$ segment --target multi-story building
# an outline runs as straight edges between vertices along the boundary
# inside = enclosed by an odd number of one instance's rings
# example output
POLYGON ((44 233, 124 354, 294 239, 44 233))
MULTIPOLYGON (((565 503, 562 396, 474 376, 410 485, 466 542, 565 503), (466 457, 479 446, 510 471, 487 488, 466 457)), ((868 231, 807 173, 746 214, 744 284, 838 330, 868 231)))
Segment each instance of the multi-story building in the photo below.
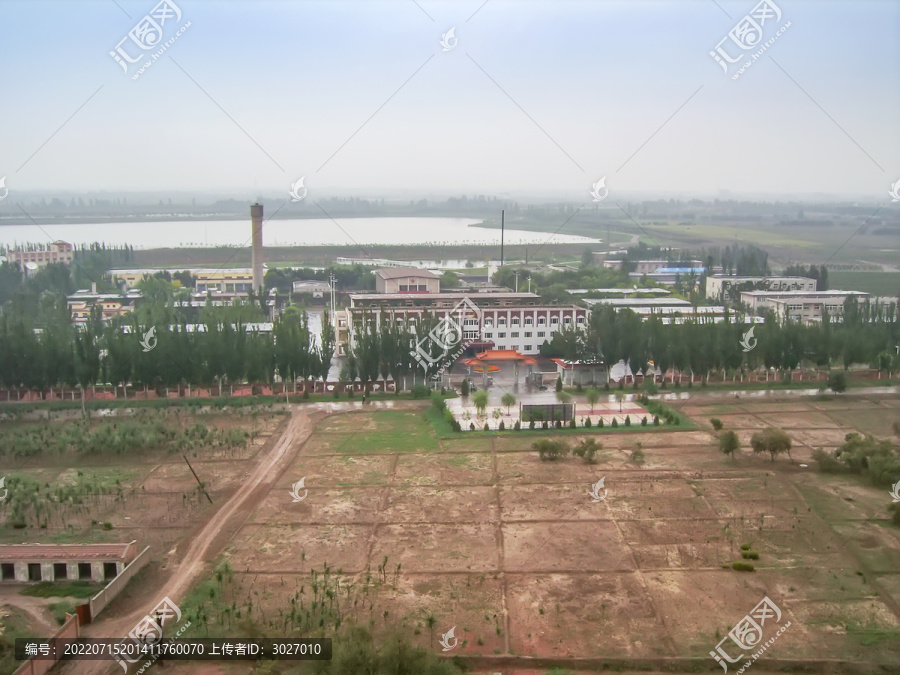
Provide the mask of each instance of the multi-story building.
POLYGON ((23 270, 28 262, 41 267, 54 263, 71 264, 74 257, 74 249, 73 245, 64 241, 58 240, 45 247, 41 247, 34 250, 21 249, 8 251, 6 255, 9 262, 13 264, 18 263, 23 270))
POLYGON ((893 304, 895 307, 898 299, 894 297, 872 297, 867 293, 856 291, 832 290, 815 292, 793 291, 746 291, 741 293, 741 302, 747 305, 753 312, 761 313, 771 309, 782 322, 787 319, 806 324, 813 324, 821 321, 826 310, 831 320, 841 321, 843 316, 844 302, 848 297, 855 297, 860 304, 868 302, 888 307, 893 304))
POLYGON ((135 302, 140 300, 142 296, 139 290, 133 289, 124 293, 97 293, 96 284, 92 284, 92 290, 82 289, 67 297, 67 303, 71 320, 76 324, 84 324, 88 322, 92 311, 95 307, 99 308, 101 320, 105 322, 115 317, 127 314, 134 310, 135 302))
POLYGON ((142 269, 114 269, 107 272, 113 283, 124 284, 126 288, 134 288, 139 282, 160 272, 171 272, 186 271, 196 278, 195 290, 199 292, 216 291, 227 293, 248 293, 252 287, 253 274, 251 268, 230 268, 226 269, 204 268, 173 268, 169 269, 155 268, 146 268, 142 269))
POLYGON ((551 341, 555 333, 562 328, 586 325, 589 313, 588 309, 574 305, 554 306, 543 304, 537 294, 522 292, 477 292, 463 293, 455 292, 411 296, 405 293, 383 294, 349 294, 350 307, 338 313, 336 331, 341 353, 345 353, 346 346, 355 342, 354 331, 364 316, 373 316, 379 323, 389 316, 404 324, 423 318, 426 313, 439 319, 449 315, 456 320, 454 309, 461 302, 467 301, 478 310, 469 312, 462 327, 463 339, 472 343, 473 348, 482 349, 515 350, 527 355, 537 355, 544 341, 551 341))
POLYGON ((728 289, 739 286, 746 290, 791 291, 816 292, 817 280, 804 277, 752 276, 734 276, 712 275, 706 278, 706 297, 715 300, 721 301, 725 299, 725 294, 728 289))
POLYGON ((374 271, 376 282, 376 291, 381 294, 434 293, 440 293, 440 277, 427 270, 408 267, 391 267, 374 271))

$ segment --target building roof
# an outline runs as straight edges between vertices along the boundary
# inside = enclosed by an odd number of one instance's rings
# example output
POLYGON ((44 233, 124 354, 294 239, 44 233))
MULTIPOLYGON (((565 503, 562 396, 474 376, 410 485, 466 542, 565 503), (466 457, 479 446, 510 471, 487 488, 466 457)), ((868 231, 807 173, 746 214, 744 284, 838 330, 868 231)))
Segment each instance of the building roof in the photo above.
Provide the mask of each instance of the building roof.
POLYGON ((466 365, 481 363, 485 361, 516 361, 532 365, 538 364, 536 360, 528 356, 522 354, 515 350, 490 350, 479 353, 475 357, 465 360, 466 365))
POLYGON ((864 292, 839 290, 817 291, 804 291, 800 290, 794 291, 775 291, 760 290, 756 291, 743 291, 742 295, 758 297, 781 298, 811 298, 809 299, 836 297, 841 297, 854 295, 859 296, 868 296, 869 294, 864 292))
POLYGON ((411 267, 392 267, 374 270, 374 274, 384 279, 410 278, 411 277, 418 278, 439 279, 439 276, 427 270, 411 267))
POLYGON ((605 366, 604 362, 598 359, 594 361, 570 360, 556 358, 552 358, 551 360, 565 369, 574 369, 579 367, 592 368, 604 368, 605 366))
POLYGON ((780 276, 776 275, 760 276, 743 276, 721 275, 709 275, 706 279, 723 280, 728 280, 736 283, 766 281, 816 281, 810 277, 793 276, 780 276))
POLYGON ((706 267, 659 267, 654 274, 660 275, 671 274, 701 274, 706 271, 706 267))
POLYGON ((691 302, 678 298, 672 297, 670 298, 621 298, 585 299, 585 303, 609 305, 617 307, 652 307, 670 306, 691 307, 691 302))
POLYGON ((486 292, 478 290, 463 292, 451 292, 431 293, 420 296, 412 296, 407 293, 349 293, 350 298, 354 300, 377 300, 382 301, 394 299, 399 300, 407 300, 420 299, 425 301, 448 300, 460 300, 464 298, 517 299, 527 300, 532 299, 537 299, 541 297, 535 293, 521 292, 486 292))
POLYGON ((653 288, 644 288, 635 287, 631 288, 605 288, 583 289, 567 289, 568 294, 576 294, 597 293, 614 295, 630 295, 640 293, 646 293, 666 295, 672 293, 671 289, 653 288))
POLYGON ((0 545, 0 560, 4 561, 43 560, 70 560, 74 561, 101 560, 116 560, 125 561, 136 542, 127 543, 107 544, 26 544, 0 545))

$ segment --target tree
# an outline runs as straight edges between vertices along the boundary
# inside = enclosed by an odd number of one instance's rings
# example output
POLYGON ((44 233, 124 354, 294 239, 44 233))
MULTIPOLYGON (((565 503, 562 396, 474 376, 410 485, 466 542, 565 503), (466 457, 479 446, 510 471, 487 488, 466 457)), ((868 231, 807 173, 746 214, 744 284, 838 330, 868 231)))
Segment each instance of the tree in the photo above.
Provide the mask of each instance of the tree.
POLYGON ((556 382, 555 388, 556 392, 561 392, 563 389, 563 383, 561 375, 559 375, 556 382))
POLYGON ((579 457, 583 458, 584 462, 590 464, 596 463, 596 456, 603 448, 602 444, 597 443, 592 437, 581 441, 573 450, 573 454, 579 457))
POLYGON ((844 392, 847 387, 847 376, 844 371, 830 371, 828 376, 827 385, 835 394, 844 392))
POLYGON ((771 457, 773 463, 777 454, 786 453, 790 456, 790 450, 792 446, 792 441, 789 435, 782 430, 772 427, 768 427, 754 433, 751 438, 751 445, 754 453, 761 453, 768 452, 771 457))
POLYGON ((591 413, 593 413, 595 404, 600 401, 600 392, 596 388, 592 387, 587 390, 586 395, 586 401, 590 404, 591 408, 591 413))
POLYGON ((464 378, 461 385, 460 391, 461 397, 466 398, 469 396, 470 390, 468 378, 464 378))
POLYGON ((556 397, 559 402, 565 404, 569 403, 572 399, 572 395, 567 392, 563 391, 559 391, 556 393, 556 397))
POLYGON ((515 404, 517 400, 515 396, 510 392, 506 392, 501 398, 501 404, 507 407, 507 414, 510 414, 510 407, 515 404))
POLYGON ((483 390, 478 390, 473 397, 473 402, 476 408, 479 417, 484 416, 486 408, 488 404, 488 396, 487 392, 483 390))
POLYGON ((616 400, 619 405, 619 412, 622 412, 622 404, 625 399, 626 395, 621 391, 617 391, 614 395, 616 400))
POLYGON ((734 461, 734 454, 739 448, 739 440, 735 431, 731 430, 725 430, 719 437, 719 448, 721 452, 731 457, 732 461, 734 461))

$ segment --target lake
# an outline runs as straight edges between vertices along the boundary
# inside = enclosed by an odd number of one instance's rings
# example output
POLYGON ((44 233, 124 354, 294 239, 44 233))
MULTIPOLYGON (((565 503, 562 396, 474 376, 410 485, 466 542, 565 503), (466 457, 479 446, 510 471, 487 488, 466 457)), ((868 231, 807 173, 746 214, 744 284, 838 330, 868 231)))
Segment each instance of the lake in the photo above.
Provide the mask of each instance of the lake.
MULTIPOLYGON (((479 220, 462 218, 420 217, 387 217, 378 218, 303 219, 275 220, 264 222, 264 246, 371 245, 433 244, 438 245, 469 244, 500 245, 500 230, 472 227, 479 220)), ((83 243, 104 242, 109 245, 130 244, 136 249, 220 246, 246 247, 250 245, 251 227, 249 218, 245 221, 205 221, 127 222, 94 224, 12 225, 0 227, 0 245, 10 246, 23 243, 46 243, 59 239, 78 245, 83 243)), ((505 244, 580 243, 596 243, 600 240, 577 236, 521 231, 506 229, 505 244)))

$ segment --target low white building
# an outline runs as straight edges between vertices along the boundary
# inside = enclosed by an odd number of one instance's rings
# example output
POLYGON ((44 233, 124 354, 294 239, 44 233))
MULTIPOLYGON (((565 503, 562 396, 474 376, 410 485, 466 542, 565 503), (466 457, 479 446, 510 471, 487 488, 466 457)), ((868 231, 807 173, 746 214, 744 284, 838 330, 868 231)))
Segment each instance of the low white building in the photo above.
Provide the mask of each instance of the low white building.
POLYGON ((714 275, 706 277, 706 298, 722 301, 727 290, 736 286, 741 286, 745 290, 791 291, 816 292, 817 280, 805 277, 753 276, 735 276, 714 275))
POLYGON ((747 305, 753 312, 761 313, 771 309, 782 322, 786 319, 806 324, 820 323, 826 310, 831 320, 842 321, 844 305, 847 298, 855 297, 861 306, 865 302, 873 303, 888 308, 892 305, 896 308, 898 300, 896 297, 871 297, 868 293, 856 291, 832 290, 811 293, 800 291, 747 291, 741 293, 741 302, 747 305))

